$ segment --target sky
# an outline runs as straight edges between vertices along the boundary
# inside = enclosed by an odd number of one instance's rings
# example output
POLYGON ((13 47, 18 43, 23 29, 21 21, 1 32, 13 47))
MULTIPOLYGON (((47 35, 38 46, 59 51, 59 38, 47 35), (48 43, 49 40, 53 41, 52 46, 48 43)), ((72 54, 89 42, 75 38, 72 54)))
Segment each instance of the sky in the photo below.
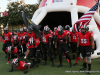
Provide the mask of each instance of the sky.
MULTIPOLYGON (((9 4, 9 0, 5 0, 0 0, 0 12, 3 12, 8 9, 6 9, 7 7, 8 2, 9 4)), ((38 0, 24 0, 26 4, 34 4, 38 3, 38 0)), ((10 0, 11 2, 16 1, 18 0, 11 0, 10 0)), ((20 1, 22 0, 19 0, 20 1)))

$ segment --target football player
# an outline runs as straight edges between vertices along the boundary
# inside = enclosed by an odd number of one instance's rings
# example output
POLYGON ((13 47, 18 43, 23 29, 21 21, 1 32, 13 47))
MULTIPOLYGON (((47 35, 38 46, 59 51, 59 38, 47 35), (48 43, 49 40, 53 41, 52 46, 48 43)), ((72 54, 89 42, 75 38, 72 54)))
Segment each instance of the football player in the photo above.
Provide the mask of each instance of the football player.
POLYGON ((10 46, 11 44, 11 33, 8 32, 8 28, 4 28, 4 32, 2 37, 3 39, 4 41, 5 39, 5 44, 4 42, 2 50, 6 53, 6 57, 5 58, 7 57, 6 47, 10 46))
POLYGON ((6 51, 7 53, 8 62, 5 64, 9 64, 10 63, 9 59, 10 61, 10 56, 9 58, 10 54, 16 54, 16 55, 18 59, 17 47, 12 48, 12 46, 8 46, 6 51))
POLYGON ((40 43, 39 39, 36 39, 30 38, 29 41, 26 46, 27 46, 27 51, 25 57, 24 55, 24 59, 25 61, 29 53, 30 56, 30 59, 32 59, 34 63, 34 59, 35 53, 36 51, 37 59, 38 64, 40 61, 40 43))
POLYGON ((57 35, 57 39, 55 43, 55 48, 57 48, 57 40, 58 42, 58 49, 59 55, 60 65, 58 65, 58 67, 62 67, 62 54, 64 50, 64 52, 67 60, 68 57, 69 61, 70 67, 72 67, 71 59, 69 55, 68 47, 67 42, 68 35, 64 32, 63 31, 63 27, 60 25, 59 24, 57 31, 58 32, 57 35))
POLYGON ((73 57, 72 59, 75 59, 75 55, 77 47, 78 36, 78 32, 77 32, 74 30, 71 31, 73 32, 70 32, 69 40, 70 44, 68 45, 70 45, 72 49, 73 57))
POLYGON ((27 74, 28 73, 30 68, 34 67, 37 63, 38 62, 27 63, 23 61, 21 61, 17 58, 16 58, 14 59, 13 60, 11 66, 11 70, 8 72, 13 72, 14 70, 13 69, 14 65, 16 69, 22 70, 26 69, 28 70, 24 71, 24 74, 27 74))
POLYGON ((43 65, 47 65, 47 53, 48 55, 49 56, 52 63, 53 68, 55 66, 53 60, 53 58, 51 52, 51 44, 52 36, 49 32, 49 30, 48 26, 44 26, 44 28, 42 36, 43 49, 44 58, 45 62, 43 65))
POLYGON ((88 62, 88 69, 89 73, 88 71, 89 75, 91 72, 91 52, 93 48, 94 50, 94 42, 93 33, 92 33, 88 31, 87 32, 86 25, 83 25, 81 28, 81 32, 79 33, 79 37, 77 45, 78 48, 80 43, 81 47, 81 53, 83 57, 83 64, 84 62, 83 66, 85 66, 81 69, 79 70, 86 70, 87 68, 86 64, 87 65, 88 62), (87 60, 86 61, 86 59, 87 59, 87 60))

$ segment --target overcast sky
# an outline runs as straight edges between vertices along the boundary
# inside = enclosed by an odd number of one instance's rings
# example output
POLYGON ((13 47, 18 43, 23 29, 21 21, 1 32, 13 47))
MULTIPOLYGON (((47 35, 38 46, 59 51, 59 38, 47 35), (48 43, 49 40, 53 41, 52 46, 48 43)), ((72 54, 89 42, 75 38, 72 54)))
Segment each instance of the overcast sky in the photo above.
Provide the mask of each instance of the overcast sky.
MULTIPOLYGON (((9 2, 9 0, 0 0, 0 12, 4 12, 6 10, 7 6, 7 5, 9 2)), ((26 4, 34 4, 38 2, 38 0, 24 0, 26 4)), ((18 0, 10 0, 12 1, 10 2, 16 1, 18 0)), ((20 1, 22 0, 19 0, 20 1)))

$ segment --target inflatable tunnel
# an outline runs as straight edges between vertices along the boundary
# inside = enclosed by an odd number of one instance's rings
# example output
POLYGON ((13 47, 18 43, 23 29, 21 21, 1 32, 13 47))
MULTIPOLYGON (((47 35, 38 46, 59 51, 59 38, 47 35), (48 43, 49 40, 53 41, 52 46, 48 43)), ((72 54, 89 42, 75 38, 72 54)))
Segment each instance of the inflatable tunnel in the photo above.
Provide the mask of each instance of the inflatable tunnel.
MULTIPOLYGON (((73 26, 78 19, 92 7, 96 4, 96 1, 94 0, 42 0, 40 4, 39 9, 37 9, 33 16, 31 20, 38 25, 42 25, 41 30, 43 30, 44 25, 49 25, 49 26, 53 31, 53 28, 58 26, 59 25, 65 26, 66 25, 70 25, 70 27, 74 27, 73 26)), ((94 34, 94 39, 96 44, 96 48, 95 49, 94 54, 91 55, 92 60, 93 59, 98 58, 100 57, 100 55, 97 55, 97 52, 100 52, 100 31, 99 33, 100 27, 100 17, 98 13, 96 11, 95 13, 91 20, 89 24, 89 31, 92 31, 94 34)))

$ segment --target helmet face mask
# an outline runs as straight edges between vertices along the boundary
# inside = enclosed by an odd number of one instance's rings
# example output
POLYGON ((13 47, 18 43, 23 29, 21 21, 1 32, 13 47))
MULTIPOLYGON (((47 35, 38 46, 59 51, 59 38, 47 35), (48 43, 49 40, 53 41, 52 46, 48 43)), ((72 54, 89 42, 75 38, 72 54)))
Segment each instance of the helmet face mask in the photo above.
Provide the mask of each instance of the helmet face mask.
POLYGON ((63 31, 63 27, 60 25, 59 24, 57 31, 59 35, 62 35, 63 31))
POLYGON ((33 33, 31 32, 33 31, 28 31, 29 34, 33 33))
POLYGON ((76 31, 74 30, 71 31, 74 33, 76 33, 76 31))
POLYGON ((58 34, 61 35, 62 35, 62 32, 64 31, 58 31, 58 34))
POLYGON ((22 35, 23 32, 23 28, 20 28, 20 32, 22 35))
POLYGON ((23 36, 23 41, 27 42, 27 37, 25 36, 23 36))
POLYGON ((85 34, 87 30, 84 28, 81 29, 82 34, 85 34))
POLYGON ((54 31, 57 31, 57 27, 54 27, 54 31))
POLYGON ((4 33, 8 33, 8 28, 4 28, 4 33))
POLYGON ((48 26, 45 26, 44 29, 44 34, 48 34, 50 29, 48 26))
POLYGON ((27 30, 27 28, 25 27, 23 27, 23 31, 26 32, 27 30))
POLYGON ((35 39, 31 38, 29 39, 29 43, 32 47, 32 45, 35 45, 34 40, 35 39))
POLYGON ((84 34, 87 32, 86 25, 85 25, 81 27, 81 31, 83 35, 84 34))
POLYGON ((27 32, 27 29, 24 29, 24 32, 27 32))
POLYGON ((20 31, 21 35, 23 32, 24 31, 20 31))

